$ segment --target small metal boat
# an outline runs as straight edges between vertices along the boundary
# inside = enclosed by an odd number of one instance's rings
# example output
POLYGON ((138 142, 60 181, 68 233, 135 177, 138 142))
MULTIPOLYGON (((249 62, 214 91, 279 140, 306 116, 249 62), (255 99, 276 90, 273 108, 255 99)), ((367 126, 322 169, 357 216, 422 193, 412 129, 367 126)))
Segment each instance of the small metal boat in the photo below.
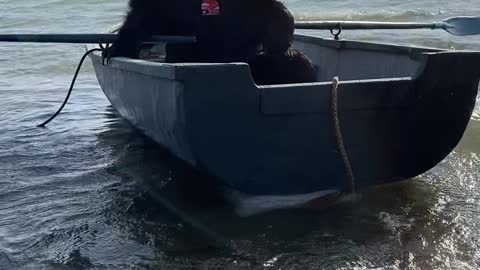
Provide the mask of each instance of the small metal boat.
POLYGON ((338 135, 342 139, 354 177, 355 185, 360 188, 412 178, 429 170, 445 158, 459 142, 466 128, 475 105, 480 76, 480 52, 458 51, 381 44, 353 41, 339 41, 304 35, 296 35, 294 46, 305 53, 318 68, 318 83, 260 86, 254 84, 248 64, 242 63, 164 63, 142 59, 112 58, 108 65, 104 65, 99 54, 91 55, 98 80, 108 99, 121 116, 172 153, 195 168, 211 175, 228 188, 256 198, 266 198, 271 201, 282 198, 301 198, 285 203, 285 207, 301 204, 332 192, 348 190, 350 180, 345 168, 344 160, 338 149, 338 135), (332 79, 335 75, 339 77, 338 94, 338 120, 342 134, 336 133, 332 114, 332 79))

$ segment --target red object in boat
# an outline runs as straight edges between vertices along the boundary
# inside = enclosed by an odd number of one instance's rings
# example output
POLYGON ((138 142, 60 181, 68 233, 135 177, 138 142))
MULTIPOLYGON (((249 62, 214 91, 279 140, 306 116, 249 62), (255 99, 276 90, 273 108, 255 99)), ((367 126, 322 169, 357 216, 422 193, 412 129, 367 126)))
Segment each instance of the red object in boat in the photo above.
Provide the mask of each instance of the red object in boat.
POLYGON ((202 10, 202 15, 219 15, 220 13, 220 7, 217 1, 218 0, 203 0, 201 8, 202 10))

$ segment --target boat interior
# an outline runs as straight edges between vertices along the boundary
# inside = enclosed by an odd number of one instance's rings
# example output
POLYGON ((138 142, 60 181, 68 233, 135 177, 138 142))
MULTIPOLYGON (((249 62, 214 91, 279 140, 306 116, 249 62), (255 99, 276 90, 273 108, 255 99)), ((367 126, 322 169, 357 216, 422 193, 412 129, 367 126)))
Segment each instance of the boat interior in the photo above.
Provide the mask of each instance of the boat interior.
MULTIPOLYGON (((312 62, 316 68, 318 82, 330 82, 333 77, 337 76, 342 80, 361 80, 376 79, 395 78, 414 77, 423 69, 425 62, 425 58, 422 54, 426 52, 431 52, 440 51, 440 49, 425 48, 363 42, 357 41, 327 39, 306 35, 295 34, 294 48, 304 52, 312 62)), ((148 47, 143 50, 140 57, 145 60, 157 62, 165 62, 165 54, 166 56, 165 44, 148 47)))
POLYGON ((439 49, 411 47, 355 41, 326 39, 322 38, 304 35, 296 35, 294 45, 295 48, 305 53, 317 68, 317 78, 319 82, 327 81, 331 81, 333 77, 337 76, 342 80, 355 80, 378 79, 391 78, 414 77, 423 70, 426 59, 422 53, 440 51, 439 49))

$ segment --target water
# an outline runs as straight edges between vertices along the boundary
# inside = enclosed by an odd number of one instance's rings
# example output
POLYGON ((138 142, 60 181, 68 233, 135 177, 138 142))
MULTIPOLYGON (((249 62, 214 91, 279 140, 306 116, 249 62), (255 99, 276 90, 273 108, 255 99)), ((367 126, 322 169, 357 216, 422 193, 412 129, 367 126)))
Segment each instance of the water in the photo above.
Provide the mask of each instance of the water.
MULTIPOLYGON (((85 65, 69 104, 59 118, 44 129, 34 127, 54 112, 63 98, 83 49, 81 45, 0 44, 0 212, 0 269, 315 269, 478 269, 480 265, 480 189, 478 181, 480 170, 480 112, 476 110, 462 142, 448 158, 431 171, 411 181, 366 191, 358 202, 343 204, 320 212, 298 211, 282 211, 241 219, 218 203, 186 198, 196 195, 176 182, 198 180, 163 150, 134 130, 116 115, 99 88, 90 63, 85 65), (150 194, 145 192, 147 188, 156 191, 150 194)), ((127 1, 101 0, 66 1, 62 0, 0 0, 0 29, 1 33, 30 32, 100 32, 122 18, 127 1)), ((457 15, 479 15, 480 8, 476 0, 450 1, 375 0, 337 1, 291 0, 286 3, 300 17, 310 19, 358 19, 400 21, 431 21, 457 15)), ((376 31, 343 33, 349 38, 458 49, 480 49, 480 37, 455 37, 441 31, 414 30, 402 32, 376 31)))

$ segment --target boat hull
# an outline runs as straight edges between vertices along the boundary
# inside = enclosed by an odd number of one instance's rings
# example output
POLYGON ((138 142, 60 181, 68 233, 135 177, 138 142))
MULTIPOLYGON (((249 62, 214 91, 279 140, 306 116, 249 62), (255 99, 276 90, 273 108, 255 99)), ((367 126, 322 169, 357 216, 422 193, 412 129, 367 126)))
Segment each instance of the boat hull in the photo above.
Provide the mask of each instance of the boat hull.
POLYGON ((475 105, 480 73, 476 67, 480 64, 480 54, 476 52, 457 52, 356 42, 326 40, 297 35, 296 46, 306 52, 320 68, 319 77, 323 82, 291 85, 255 86, 248 65, 243 63, 211 64, 168 64, 114 57, 109 65, 103 65, 99 55, 91 55, 99 82, 105 94, 119 114, 150 137, 196 169, 209 173, 229 188, 253 195, 292 195, 328 190, 347 190, 349 181, 342 159, 338 151, 331 110, 332 75, 339 76, 338 102, 339 120, 347 152, 351 162, 356 183, 359 188, 411 178, 431 169, 450 153, 462 137, 475 105))

